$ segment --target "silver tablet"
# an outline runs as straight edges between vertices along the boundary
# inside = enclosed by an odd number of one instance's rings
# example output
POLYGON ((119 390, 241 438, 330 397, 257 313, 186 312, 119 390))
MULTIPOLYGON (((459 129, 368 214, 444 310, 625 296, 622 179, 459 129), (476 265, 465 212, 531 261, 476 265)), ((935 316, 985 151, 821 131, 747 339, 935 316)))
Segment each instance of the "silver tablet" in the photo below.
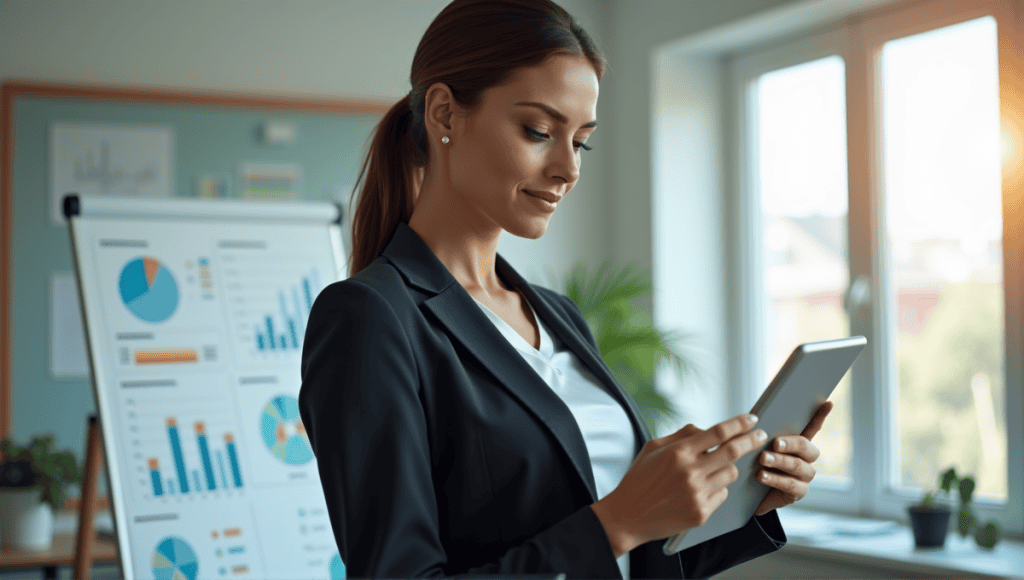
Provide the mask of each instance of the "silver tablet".
POLYGON ((769 436, 765 444, 740 458, 735 464, 739 471, 739 478, 728 486, 728 498, 701 526, 687 530, 668 539, 663 548, 664 554, 669 555, 744 526, 750 519, 770 488, 755 479, 759 469, 758 456, 777 436, 800 434, 809 422, 818 406, 826 400, 866 345, 866 337, 856 336, 848 338, 802 344, 796 348, 751 410, 759 419, 755 428, 763 429, 769 436))

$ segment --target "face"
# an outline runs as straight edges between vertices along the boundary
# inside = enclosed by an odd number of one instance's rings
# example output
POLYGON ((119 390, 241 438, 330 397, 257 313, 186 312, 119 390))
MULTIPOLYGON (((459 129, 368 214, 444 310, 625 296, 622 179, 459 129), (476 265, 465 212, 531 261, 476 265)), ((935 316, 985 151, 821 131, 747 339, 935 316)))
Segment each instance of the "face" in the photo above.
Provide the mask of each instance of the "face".
POLYGON ((598 80, 593 65, 583 56, 555 55, 537 66, 521 69, 506 83, 486 90, 477 109, 454 120, 449 152, 449 176, 455 194, 468 211, 463 217, 480 220, 481 227, 490 227, 494 224, 515 235, 528 238, 540 238, 560 202, 553 204, 538 198, 545 197, 559 200, 573 188, 579 178, 582 159, 586 154, 586 141, 594 130, 598 92, 598 80))

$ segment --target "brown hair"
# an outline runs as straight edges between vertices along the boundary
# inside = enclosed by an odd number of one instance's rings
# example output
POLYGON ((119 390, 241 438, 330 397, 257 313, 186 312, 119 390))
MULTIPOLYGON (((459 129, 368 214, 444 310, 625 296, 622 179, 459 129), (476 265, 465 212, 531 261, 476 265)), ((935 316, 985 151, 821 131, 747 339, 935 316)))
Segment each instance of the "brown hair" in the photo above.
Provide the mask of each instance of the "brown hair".
POLYGON ((427 29, 417 48, 410 73, 411 91, 388 111, 376 127, 372 142, 356 183, 359 199, 352 226, 352 256, 349 275, 357 274, 380 255, 399 221, 408 222, 418 190, 420 169, 426 166, 428 153, 423 117, 425 91, 438 81, 449 86, 457 102, 470 110, 478 104, 484 90, 507 81, 517 68, 537 65, 553 54, 585 56, 593 64, 599 80, 604 73, 605 61, 590 36, 565 10, 550 0, 455 0, 442 10, 427 29))

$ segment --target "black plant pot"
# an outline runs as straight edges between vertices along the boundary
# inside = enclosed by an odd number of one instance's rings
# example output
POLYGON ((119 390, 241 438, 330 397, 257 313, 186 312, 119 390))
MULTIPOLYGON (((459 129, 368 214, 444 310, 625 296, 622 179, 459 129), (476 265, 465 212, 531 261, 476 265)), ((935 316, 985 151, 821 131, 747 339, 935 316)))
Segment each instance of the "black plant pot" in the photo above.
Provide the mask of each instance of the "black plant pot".
POLYGON ((940 548, 944 547, 948 530, 951 510, 945 507, 923 507, 915 505, 907 506, 915 543, 918 548, 940 548))

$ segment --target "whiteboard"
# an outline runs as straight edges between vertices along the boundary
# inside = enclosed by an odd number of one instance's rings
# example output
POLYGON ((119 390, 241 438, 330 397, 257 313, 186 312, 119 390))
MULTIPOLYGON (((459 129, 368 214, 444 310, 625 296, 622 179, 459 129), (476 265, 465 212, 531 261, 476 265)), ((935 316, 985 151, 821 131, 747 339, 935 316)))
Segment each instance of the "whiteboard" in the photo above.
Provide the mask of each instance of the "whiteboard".
POLYGON ((340 234, 340 207, 324 202, 252 202, 209 200, 129 200, 79 196, 65 199, 93 385, 109 473, 109 486, 123 578, 127 580, 165 578, 345 578, 345 571, 335 543, 314 458, 297 410, 302 342, 309 308, 322 287, 341 279, 346 270, 340 234))

